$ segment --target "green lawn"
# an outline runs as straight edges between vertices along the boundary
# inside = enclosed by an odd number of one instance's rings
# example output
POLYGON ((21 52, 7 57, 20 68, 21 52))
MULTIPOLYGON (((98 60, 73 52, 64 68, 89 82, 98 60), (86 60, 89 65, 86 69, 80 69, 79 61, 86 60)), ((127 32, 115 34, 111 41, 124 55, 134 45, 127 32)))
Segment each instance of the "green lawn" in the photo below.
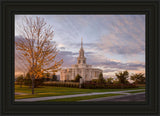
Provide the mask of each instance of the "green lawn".
POLYGON ((15 99, 31 98, 39 97, 54 96, 66 95, 77 94, 89 93, 94 92, 106 92, 119 91, 128 90, 143 89, 144 87, 137 88, 125 89, 87 89, 73 88, 61 87, 45 86, 39 88, 35 88, 35 94, 33 95, 31 94, 32 90, 32 89, 27 86, 22 86, 22 87, 21 89, 19 85, 15 85, 15 92, 26 93, 25 95, 15 95, 15 99))
POLYGON ((115 96, 120 95, 124 95, 122 94, 104 94, 102 95, 94 95, 88 96, 74 97, 69 98, 57 99, 50 100, 40 101, 41 102, 51 102, 55 101, 53 102, 58 101, 59 102, 60 101, 64 102, 65 100, 65 102, 72 101, 77 101, 84 100, 97 98, 106 97, 115 96))

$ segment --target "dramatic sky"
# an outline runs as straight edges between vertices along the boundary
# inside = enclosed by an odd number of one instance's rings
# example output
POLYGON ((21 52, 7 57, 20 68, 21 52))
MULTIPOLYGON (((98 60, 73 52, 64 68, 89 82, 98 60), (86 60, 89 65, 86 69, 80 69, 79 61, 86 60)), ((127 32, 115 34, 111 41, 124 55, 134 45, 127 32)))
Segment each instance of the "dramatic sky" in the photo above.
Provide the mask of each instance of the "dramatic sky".
MULTIPOLYGON (((119 71, 128 70, 130 74, 133 73, 137 73, 141 72, 145 73, 145 15, 26 15, 33 17, 39 16, 45 18, 47 23, 53 26, 54 31, 54 35, 53 39, 56 43, 59 51, 59 56, 57 57, 62 57, 64 60, 62 67, 70 67, 71 65, 76 63, 76 59, 78 55, 80 47, 81 42, 81 38, 83 38, 83 47, 85 52, 85 56, 87 59, 87 64, 89 64, 96 68, 101 68, 103 71, 104 77, 114 76, 115 73, 119 71)), ((20 24, 24 15, 15 15, 15 37, 17 37, 21 34, 17 30, 17 24, 20 24)), ((20 72, 17 67, 16 71, 17 75, 20 72)), ((18 64, 17 65, 18 68, 18 64)))

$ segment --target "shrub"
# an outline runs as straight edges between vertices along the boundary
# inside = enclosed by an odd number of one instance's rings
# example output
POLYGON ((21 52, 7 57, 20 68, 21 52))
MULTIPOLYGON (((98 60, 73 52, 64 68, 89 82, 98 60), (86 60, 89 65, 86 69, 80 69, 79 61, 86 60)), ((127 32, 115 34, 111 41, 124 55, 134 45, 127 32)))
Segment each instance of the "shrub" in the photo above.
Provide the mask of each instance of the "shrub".
MULTIPOLYGON (((115 89, 130 88, 134 88, 138 87, 134 84, 101 84, 90 81, 88 81, 82 84, 82 88, 89 89, 115 89)), ((44 82, 43 85, 45 86, 49 86, 64 87, 79 88, 79 83, 75 82, 44 82)))
POLYGON ((24 79, 24 85, 29 86, 31 87, 32 85, 32 80, 30 79, 24 79))
POLYGON ((98 83, 98 79, 92 79, 92 83, 98 83))
POLYGON ((106 88, 115 89, 123 89, 132 88, 136 88, 138 87, 134 84, 108 84, 107 83, 106 88))
POLYGON ((88 89, 122 89, 125 88, 123 89, 128 88, 134 88, 138 87, 134 84, 102 84, 96 83, 92 81, 91 82, 87 82, 83 83, 82 87, 88 89))
POLYGON ((44 79, 45 78, 41 78, 39 79, 35 79, 35 88, 43 85, 44 79))
MULTIPOLYGON (((44 79, 45 78, 41 78, 39 79, 35 79, 35 82, 34 87, 36 88, 42 85, 43 85, 44 79)), ((32 85, 32 80, 30 79, 24 79, 24 85, 29 86, 31 87, 32 85)))
POLYGON ((63 87, 68 87, 75 88, 79 88, 79 83, 75 82, 44 82, 43 85, 46 86, 50 86, 63 87))

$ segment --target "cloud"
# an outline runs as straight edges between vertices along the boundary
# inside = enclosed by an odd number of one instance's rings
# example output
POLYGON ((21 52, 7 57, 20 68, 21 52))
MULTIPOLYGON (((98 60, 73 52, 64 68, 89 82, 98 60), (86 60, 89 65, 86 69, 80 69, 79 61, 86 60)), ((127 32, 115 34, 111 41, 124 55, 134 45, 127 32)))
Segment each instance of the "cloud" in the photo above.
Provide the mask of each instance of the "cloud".
POLYGON ((61 47, 58 49, 62 50, 65 50, 65 47, 61 47))
MULTIPOLYGON (((131 37, 129 35, 125 37, 119 37, 123 35, 118 35, 114 33, 113 33, 106 35, 102 36, 101 41, 102 42, 98 43, 99 48, 104 51, 106 52, 118 54, 127 55, 135 54, 139 54, 143 53, 144 55, 145 47, 145 42, 142 42, 143 40, 142 41, 132 38, 132 40, 130 40, 131 37)), ((136 39, 136 36, 135 37, 136 39)))
MULTIPOLYGON (((115 72, 126 70, 133 72, 137 72, 137 70, 140 72, 144 72, 145 66, 145 64, 141 62, 133 62, 123 63, 119 61, 106 58, 99 56, 93 52, 85 52, 85 55, 87 59, 87 64, 93 65, 91 66, 95 68, 100 68, 102 69, 104 74, 106 75, 104 76, 110 76, 115 74, 115 72)), ((72 64, 76 64, 77 58, 79 53, 78 52, 66 51, 60 51, 59 54, 64 60, 63 68, 64 67, 71 67, 72 64)))
POLYGON ((115 69, 118 70, 139 70, 141 68, 145 69, 143 68, 145 68, 145 64, 141 63, 126 63, 118 62, 107 59, 105 61, 101 62, 92 62, 92 65, 96 66, 100 66, 106 69, 110 68, 111 69, 113 70, 111 71, 115 71, 115 69))
MULTIPOLYGON (((59 54, 57 55, 57 59, 61 59, 61 57, 64 61, 63 65, 61 65, 65 67, 69 67, 73 64, 76 64, 78 55, 79 55, 79 52, 65 51, 59 51, 59 54)), ((85 52, 85 55, 89 55, 94 53, 93 52, 85 52)))
POLYGON ((142 17, 134 16, 121 16, 117 17, 117 20, 115 20, 111 21, 111 24, 107 25, 110 27, 110 33, 102 35, 98 44, 97 44, 101 50, 102 50, 106 52, 114 54, 129 55, 140 54, 144 54, 145 48, 145 25, 144 21, 142 17))
POLYGON ((75 64, 76 62, 76 57, 73 57, 73 53, 70 51, 59 51, 59 54, 57 55, 57 59, 63 59, 64 63, 63 63, 62 67, 69 67, 72 65, 70 64, 75 64))
MULTIPOLYGON (((97 43, 83 43, 83 46, 86 48, 90 47, 89 48, 97 47, 97 43)), ((79 43, 68 43, 68 45, 73 47, 78 48, 80 49, 81 45, 80 41, 79 43)))
MULTIPOLYGON (((91 64, 94 67, 102 68, 105 75, 113 75, 117 71, 124 70, 126 69, 133 72, 139 72, 143 71, 144 73, 145 65, 145 15, 40 15, 46 18, 47 23, 53 25, 55 34, 54 37, 54 41, 56 41, 59 52, 57 59, 63 58, 64 60, 63 67, 69 67, 73 64, 75 64, 78 56, 80 47, 81 37, 83 37, 83 46, 85 51, 85 55, 87 59, 87 64, 91 64)), ((21 18, 20 16, 17 16, 17 21, 19 22, 21 18)))

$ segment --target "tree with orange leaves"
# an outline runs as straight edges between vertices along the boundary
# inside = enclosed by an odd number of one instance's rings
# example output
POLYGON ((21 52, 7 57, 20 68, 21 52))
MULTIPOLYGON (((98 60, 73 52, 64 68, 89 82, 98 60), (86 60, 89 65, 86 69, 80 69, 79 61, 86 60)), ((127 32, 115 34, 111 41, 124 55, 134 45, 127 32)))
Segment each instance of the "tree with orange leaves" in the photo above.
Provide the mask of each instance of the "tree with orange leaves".
POLYGON ((16 40, 15 45, 16 43, 16 50, 18 54, 18 58, 21 60, 23 60, 32 80, 32 94, 34 94, 34 89, 35 79, 40 78, 42 77, 45 72, 55 72, 59 70, 63 62, 63 59, 57 59, 56 57, 58 54, 58 50, 57 50, 55 42, 52 41, 54 33, 53 29, 52 31, 52 26, 48 25, 47 24, 44 19, 45 18, 35 17, 37 18, 28 17, 24 17, 23 22, 22 20, 22 25, 18 25, 21 36, 20 38, 16 40))

